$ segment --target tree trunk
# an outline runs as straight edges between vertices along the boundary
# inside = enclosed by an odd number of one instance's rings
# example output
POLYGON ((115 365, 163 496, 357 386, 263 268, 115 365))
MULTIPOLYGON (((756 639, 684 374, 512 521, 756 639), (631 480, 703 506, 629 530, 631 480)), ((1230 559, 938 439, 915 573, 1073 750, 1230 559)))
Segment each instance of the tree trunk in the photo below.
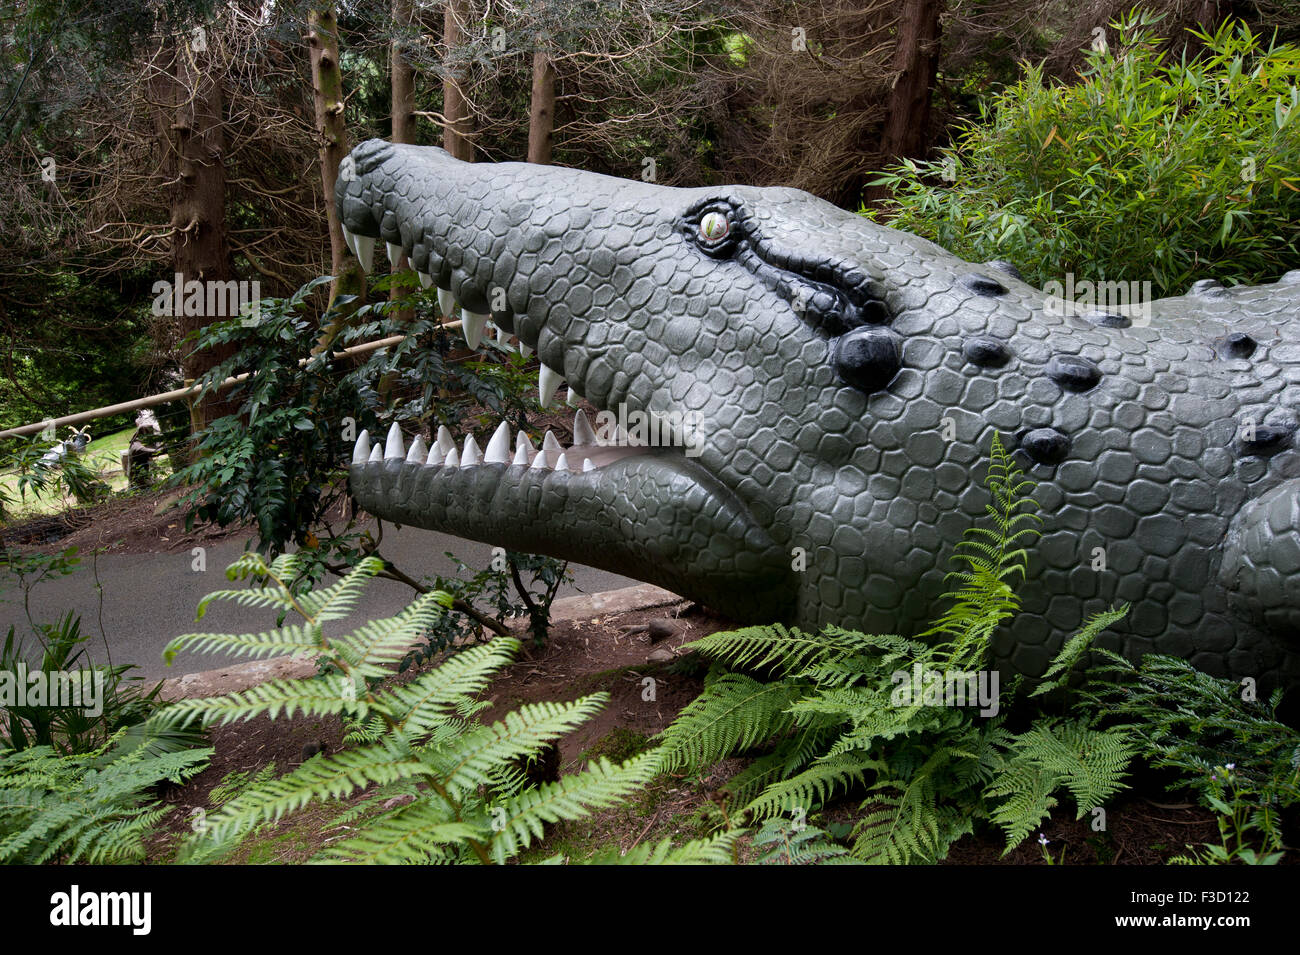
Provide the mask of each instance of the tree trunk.
POLYGON ((547 52, 541 49, 534 51, 527 162, 547 165, 551 162, 554 124, 555 92, 555 71, 547 52))
MULTIPOLYGON (((470 130, 470 120, 467 103, 460 86, 458 75, 459 69, 449 63, 444 85, 443 113, 446 121, 444 128, 444 148, 452 157, 468 161, 473 161, 473 147, 469 138, 470 130)), ((467 15, 465 0, 446 0, 444 17, 444 41, 448 58, 452 56, 460 42, 461 26, 467 15)))
MULTIPOLYGON (((412 20, 411 0, 393 0, 392 7, 393 28, 396 36, 391 45, 391 142, 396 143, 414 143, 414 70, 403 54, 403 37, 412 20)), ((414 320, 414 312, 408 308, 398 308, 400 302, 410 295, 405 287, 395 286, 390 289, 390 300, 395 308, 394 317, 397 321, 408 323, 414 320)), ((394 273, 410 269, 407 257, 403 254, 398 263, 391 263, 394 273)))
MULTIPOLYGON (((205 42, 199 45, 186 33, 165 47, 154 84, 159 95, 154 102, 170 104, 170 112, 159 113, 160 138, 164 153, 163 169, 171 212, 173 282, 181 283, 181 294, 172 301, 184 298, 187 282, 203 282, 199 315, 186 306, 174 315, 183 338, 213 322, 230 318, 231 296, 208 296, 208 282, 227 282, 234 276, 225 220, 226 183, 223 91, 205 42), (210 304, 218 307, 208 315, 210 304)), ((233 345, 195 351, 190 343, 183 344, 182 371, 186 381, 196 380, 234 352, 233 345)), ((194 432, 235 409, 229 401, 213 395, 190 405, 191 427, 194 432)))
MULTIPOLYGON (((943 0, 905 0, 897 22, 893 62, 895 81, 888 96, 880 149, 885 165, 906 158, 923 158, 929 144, 930 107, 932 91, 936 81, 940 48, 940 15, 943 9, 943 0)), ((870 187, 867 192, 868 202, 888 197, 887 187, 870 187)))
POLYGON ((335 279, 331 288, 331 306, 340 293, 359 296, 350 307, 345 306, 325 328, 315 351, 329 347, 365 294, 365 278, 358 262, 348 249, 343 239, 342 228, 335 206, 335 185, 340 166, 348 151, 348 139, 344 119, 343 81, 339 63, 338 26, 332 7, 326 6, 309 11, 307 40, 309 47, 314 99, 316 130, 320 145, 319 155, 331 250, 331 267, 335 279))

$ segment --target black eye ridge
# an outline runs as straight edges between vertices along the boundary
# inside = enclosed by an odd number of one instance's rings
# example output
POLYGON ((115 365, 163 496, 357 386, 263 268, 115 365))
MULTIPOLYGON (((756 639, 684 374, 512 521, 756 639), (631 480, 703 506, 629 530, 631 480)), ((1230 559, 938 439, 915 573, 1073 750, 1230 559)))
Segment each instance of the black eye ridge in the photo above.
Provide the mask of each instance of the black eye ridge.
POLYGON ((753 227, 743 206, 731 198, 716 197, 699 201, 684 213, 679 229, 703 254, 718 260, 732 259, 791 304, 800 316, 835 337, 860 326, 888 324, 892 317, 883 300, 883 293, 869 277, 857 268, 809 257, 773 246, 753 227), (721 214, 729 225, 726 234, 714 239, 705 238, 701 230, 702 221, 711 213, 721 214))

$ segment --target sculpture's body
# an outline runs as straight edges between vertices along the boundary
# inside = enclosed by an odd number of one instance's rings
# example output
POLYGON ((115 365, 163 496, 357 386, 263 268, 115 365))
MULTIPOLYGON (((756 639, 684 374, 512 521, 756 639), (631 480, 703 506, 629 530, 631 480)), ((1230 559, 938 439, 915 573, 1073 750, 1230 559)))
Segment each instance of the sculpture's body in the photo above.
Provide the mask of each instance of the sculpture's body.
POLYGON ((363 256, 374 237, 404 248, 415 268, 471 311, 514 333, 597 408, 687 416, 691 449, 567 449, 564 470, 496 439, 485 462, 467 466, 419 446, 408 461, 400 437, 351 468, 352 493, 365 509, 389 520, 596 565, 661 584, 742 621, 783 619, 811 629, 827 622, 873 632, 915 632, 936 614, 954 544, 985 512, 984 467, 995 428, 1030 466, 1046 532, 1032 553, 1023 612, 996 645, 998 662, 1035 675, 1087 614, 1123 600, 1133 605, 1110 645, 1177 654, 1212 672, 1289 683, 1300 679, 1300 456, 1292 442, 1300 396, 1300 272, 1274 285, 1226 290, 1205 282, 1191 295, 1152 302, 1149 321, 1064 315, 1004 265, 971 266, 927 241, 877 225, 796 190, 777 188, 674 189, 549 166, 462 164, 438 150, 370 142, 354 150, 337 185, 339 212, 363 256))

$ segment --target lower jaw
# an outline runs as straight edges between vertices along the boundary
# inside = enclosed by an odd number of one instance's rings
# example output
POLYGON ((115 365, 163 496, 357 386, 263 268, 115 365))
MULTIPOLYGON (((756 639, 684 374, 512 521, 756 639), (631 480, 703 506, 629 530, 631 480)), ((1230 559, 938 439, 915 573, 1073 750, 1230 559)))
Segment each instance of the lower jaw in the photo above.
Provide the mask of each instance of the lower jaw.
MULTIPOLYGON (((351 491, 358 504, 371 514, 398 524, 436 530, 508 549, 575 561, 657 584, 741 622, 787 620, 793 615, 796 589, 784 550, 757 524, 742 502, 704 469, 678 452, 652 449, 619 449, 609 462, 585 471, 526 467, 521 464, 479 463, 469 466, 431 466, 399 456, 355 461, 350 470, 351 491)), ((588 457, 599 458, 616 449, 598 449, 588 457)))

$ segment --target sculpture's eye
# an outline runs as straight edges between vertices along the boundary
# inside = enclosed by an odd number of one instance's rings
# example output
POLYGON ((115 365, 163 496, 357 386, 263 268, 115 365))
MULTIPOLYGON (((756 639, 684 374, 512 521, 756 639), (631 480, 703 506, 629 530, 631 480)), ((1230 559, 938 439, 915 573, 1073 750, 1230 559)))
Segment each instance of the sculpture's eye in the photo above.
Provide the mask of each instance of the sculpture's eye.
POLYGON ((718 212, 709 212, 700 220, 699 229, 700 237, 708 241, 716 241, 726 237, 730 230, 730 226, 725 216, 718 212))

